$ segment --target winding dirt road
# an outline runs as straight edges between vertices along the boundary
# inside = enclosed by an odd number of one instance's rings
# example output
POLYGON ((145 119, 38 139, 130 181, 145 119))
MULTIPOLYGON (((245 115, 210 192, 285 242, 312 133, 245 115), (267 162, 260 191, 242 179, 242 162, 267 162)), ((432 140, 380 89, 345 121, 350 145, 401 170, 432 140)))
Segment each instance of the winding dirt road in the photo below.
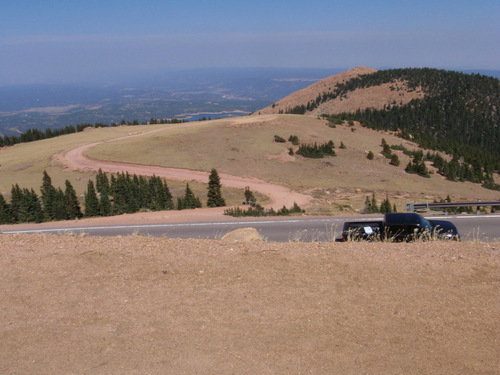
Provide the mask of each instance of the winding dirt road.
MULTIPOLYGON (((54 159, 68 169, 82 171, 97 171, 101 168, 103 172, 112 173, 129 172, 127 173, 148 176, 157 176, 171 180, 190 181, 195 181, 204 183, 208 183, 209 173, 202 171, 177 168, 143 165, 100 160, 92 159, 86 156, 85 152, 91 148, 101 144, 115 142, 127 138, 140 136, 175 128, 174 127, 125 136, 110 140, 88 144, 71 150, 54 155, 54 159)), ((246 185, 253 191, 263 194, 269 197, 271 201, 265 208, 281 209, 283 206, 290 207, 296 202, 301 207, 305 206, 312 200, 310 196, 293 191, 283 186, 271 184, 265 181, 255 178, 250 179, 221 173, 219 175, 223 186, 245 189, 246 185)), ((255 121, 254 117, 248 121, 255 121)))

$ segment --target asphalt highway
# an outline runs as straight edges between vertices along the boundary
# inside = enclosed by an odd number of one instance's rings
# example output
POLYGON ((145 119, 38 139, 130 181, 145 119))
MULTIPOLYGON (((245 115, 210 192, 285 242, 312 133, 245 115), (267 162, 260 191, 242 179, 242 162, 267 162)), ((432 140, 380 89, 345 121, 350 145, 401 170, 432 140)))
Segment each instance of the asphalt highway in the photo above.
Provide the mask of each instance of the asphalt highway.
MULTIPOLYGON (((134 225, 94 226, 63 228, 51 228, 24 230, 9 230, 2 233, 43 233, 62 234, 66 233, 81 234, 86 234, 94 236, 123 236, 137 234, 148 236, 189 239, 214 239, 221 238, 226 234, 236 229, 251 227, 257 229, 261 236, 268 241, 286 242, 293 241, 307 242, 314 241, 322 242, 333 241, 340 236, 344 222, 348 220, 377 220, 374 216, 361 216, 357 217, 283 217, 256 219, 235 219, 235 221, 176 223, 134 225)), ((479 240, 484 241, 500 240, 500 215, 484 215, 452 215, 430 216, 428 218, 451 221, 455 224, 463 241, 469 241, 479 240)))

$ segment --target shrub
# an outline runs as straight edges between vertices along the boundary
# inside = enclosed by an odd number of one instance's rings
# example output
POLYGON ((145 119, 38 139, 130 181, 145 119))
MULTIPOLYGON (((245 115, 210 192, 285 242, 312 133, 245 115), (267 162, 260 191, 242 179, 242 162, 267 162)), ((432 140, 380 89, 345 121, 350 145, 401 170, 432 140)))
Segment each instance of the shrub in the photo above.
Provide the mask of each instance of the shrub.
POLYGON ((299 140, 298 136, 294 135, 290 135, 289 139, 287 140, 290 142, 294 145, 298 145, 299 144, 299 140))

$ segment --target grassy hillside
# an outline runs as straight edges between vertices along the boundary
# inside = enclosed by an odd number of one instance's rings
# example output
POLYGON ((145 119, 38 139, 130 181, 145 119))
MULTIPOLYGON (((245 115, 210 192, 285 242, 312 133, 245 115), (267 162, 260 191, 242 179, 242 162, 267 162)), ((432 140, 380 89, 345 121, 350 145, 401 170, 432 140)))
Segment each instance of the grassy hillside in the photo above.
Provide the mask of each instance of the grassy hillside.
POLYGON ((362 69, 354 76, 337 75, 322 81, 331 83, 323 86, 321 81, 295 94, 293 103, 283 98, 282 103, 289 103, 286 107, 277 103, 273 108, 281 113, 312 114, 342 114, 344 118, 359 121, 364 125, 373 129, 399 132, 405 139, 412 139, 424 147, 443 151, 459 158, 463 157, 467 163, 479 165, 490 172, 500 170, 500 116, 498 110, 500 106, 500 79, 477 74, 466 74, 450 71, 424 68, 422 69, 396 69, 366 72, 362 69))
MULTIPOLYGON (((152 126, 122 126, 110 128, 88 129, 82 132, 28 143, 23 143, 8 147, 0 148, 0 193, 9 200, 12 185, 17 183, 22 187, 33 188, 38 192, 42 182, 42 174, 45 169, 51 177, 54 186, 63 188, 66 178, 71 181, 81 200, 86 189, 88 180, 94 179, 96 174, 92 171, 86 172, 77 172, 64 169, 53 157, 58 153, 67 151, 82 145, 148 131, 161 128, 161 124, 152 126)), ((179 196, 184 193, 185 183, 178 181, 169 181, 169 186, 174 196, 179 196)), ((206 185, 193 183, 189 184, 196 195, 206 196, 206 185)))
POLYGON ((351 126, 345 125, 332 128, 326 125, 326 121, 311 117, 295 115, 267 115, 197 123, 170 131, 167 126, 163 132, 125 139, 109 145, 100 145, 88 151, 87 155, 93 158, 163 166, 170 166, 208 171, 213 167, 221 173, 258 178, 312 194, 316 199, 312 210, 319 212, 338 211, 349 204, 355 209, 362 208, 366 196, 374 191, 380 200, 387 194, 402 210, 406 201, 428 201, 434 199, 444 198, 449 194, 454 200, 498 199, 498 193, 481 188, 479 184, 451 182, 434 173, 429 179, 408 174, 403 170, 411 158, 396 150, 401 162, 399 167, 391 166, 388 159, 381 155, 383 138, 391 145, 403 145, 408 149, 416 149, 417 145, 387 133, 374 131, 357 125, 351 126), (286 139, 295 134, 301 143, 320 143, 333 140, 337 156, 318 159, 311 159, 287 153, 290 147, 298 149, 289 142, 281 143, 274 142, 274 134, 286 139), (375 159, 371 162, 365 157, 369 150, 375 152, 375 159), (339 148, 342 141, 347 149, 339 148))
MULTIPOLYGON (((64 179, 71 180, 80 197, 85 190, 88 179, 96 175, 92 172, 76 172, 64 170, 53 158, 54 154, 67 151, 81 145, 103 140, 108 140, 134 134, 138 136, 96 146, 87 152, 88 156, 98 159, 121 161, 139 164, 167 166, 207 171, 214 167, 221 173, 251 178, 255 177, 310 194, 315 198, 308 212, 312 213, 351 212, 362 208, 367 195, 375 194, 380 201, 387 195, 402 211, 407 201, 430 201, 450 195, 453 200, 498 200, 498 192, 481 188, 479 184, 451 182, 436 174, 428 178, 407 174, 404 169, 410 159, 400 151, 393 151, 399 155, 401 163, 399 167, 391 166, 388 159, 381 155, 383 138, 391 145, 403 144, 407 149, 416 149, 415 144, 387 133, 379 132, 359 126, 342 125, 332 128, 326 125, 326 121, 314 117, 295 115, 267 115, 189 123, 176 127, 164 125, 91 129, 83 132, 35 142, 20 144, 0 150, 0 190, 8 199, 11 185, 18 182, 21 187, 33 187, 36 191, 40 187, 43 170, 47 170, 52 178, 54 186, 64 186, 64 179), (301 143, 313 144, 334 141, 337 156, 318 159, 311 159, 296 155, 289 155, 289 148, 299 149, 290 142, 280 143, 274 142, 275 135, 288 139, 290 135, 296 135, 301 143), (365 157, 370 150, 376 157, 371 162, 365 157), (148 130, 160 130, 149 135, 148 130), (341 142, 345 145, 345 149, 339 148, 341 142)), ((185 184, 181 182, 169 181, 174 196, 182 195, 185 184)), ((193 184, 193 190, 203 198, 206 194, 206 184, 193 184)), ((241 202, 242 192, 232 192, 228 204, 241 202)))

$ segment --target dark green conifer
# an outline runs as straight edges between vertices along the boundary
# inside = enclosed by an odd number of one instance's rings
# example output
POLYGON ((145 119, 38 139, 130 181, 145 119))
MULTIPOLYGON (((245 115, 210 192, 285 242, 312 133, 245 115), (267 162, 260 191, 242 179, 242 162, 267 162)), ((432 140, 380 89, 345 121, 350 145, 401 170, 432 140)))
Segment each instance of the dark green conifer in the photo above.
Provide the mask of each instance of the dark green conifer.
POLYGON ((65 180, 65 190, 64 197, 66 208, 66 217, 71 220, 76 218, 80 218, 83 216, 77 195, 75 190, 69 180, 65 180))
POLYGON ((398 155, 396 154, 392 154, 390 164, 395 166, 399 166, 400 165, 400 161, 398 155))
POLYGON ((41 203, 38 196, 33 189, 23 188, 21 192, 21 201, 19 217, 19 222, 34 222, 39 223, 43 221, 44 215, 41 203))
POLYGON ((66 202, 65 197, 65 195, 61 188, 57 188, 56 190, 55 188, 54 200, 52 204, 52 220, 67 220, 68 218, 68 214, 66 202))
POLYGON ((111 202, 107 193, 105 192, 101 193, 99 201, 99 211, 100 215, 105 216, 111 216, 113 211, 111 202))
POLYGON ((110 189, 109 180, 107 176, 108 175, 104 173, 101 168, 99 168, 98 173, 96 177, 96 189, 100 194, 105 193, 109 194, 110 193, 110 189))
POLYGON ((9 204, 6 201, 3 195, 0 192, 0 224, 8 224, 13 223, 12 213, 11 212, 9 204))
POLYGON ((178 209, 191 209, 198 208, 202 207, 201 203, 198 197, 196 197, 189 186, 188 182, 186 185, 185 194, 183 198, 179 199, 178 200, 178 209))
POLYGON ((45 170, 43 172, 42 185, 40 188, 42 202, 44 215, 45 220, 50 221, 55 219, 56 215, 55 211, 57 210, 56 206, 57 202, 57 190, 53 187, 52 183, 51 178, 45 170))
POLYGON ((213 168, 210 173, 208 186, 207 203, 207 207, 221 207, 226 205, 221 192, 221 185, 220 178, 216 169, 213 168))
POLYGON ((249 186, 246 186, 245 189, 244 193, 245 199, 245 203, 248 204, 252 205, 256 203, 256 199, 252 191, 251 191, 249 186))
POLYGON ((99 216, 100 213, 99 208, 99 203, 96 192, 94 184, 92 180, 89 180, 88 184, 87 191, 85 194, 85 215, 86 217, 90 217, 99 216))
POLYGON ((12 186, 11 191, 11 197, 10 208, 13 221, 14 222, 20 222, 21 212, 21 207, 23 198, 23 194, 21 189, 18 184, 16 184, 12 186))
POLYGON ((380 208, 380 213, 386 214, 384 213, 390 213, 392 212, 392 208, 388 197, 386 197, 382 202, 380 208))

